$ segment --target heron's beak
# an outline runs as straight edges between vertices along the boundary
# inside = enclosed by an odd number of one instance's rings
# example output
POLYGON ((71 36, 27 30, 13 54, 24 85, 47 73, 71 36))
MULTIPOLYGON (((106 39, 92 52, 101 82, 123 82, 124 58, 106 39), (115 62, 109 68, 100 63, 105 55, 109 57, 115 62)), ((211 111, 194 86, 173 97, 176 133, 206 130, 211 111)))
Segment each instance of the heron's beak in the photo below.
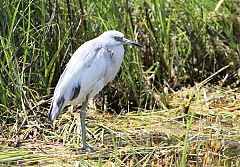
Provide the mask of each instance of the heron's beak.
POLYGON ((141 47, 143 46, 131 40, 125 38, 124 37, 122 42, 125 44, 130 44, 136 46, 141 47))

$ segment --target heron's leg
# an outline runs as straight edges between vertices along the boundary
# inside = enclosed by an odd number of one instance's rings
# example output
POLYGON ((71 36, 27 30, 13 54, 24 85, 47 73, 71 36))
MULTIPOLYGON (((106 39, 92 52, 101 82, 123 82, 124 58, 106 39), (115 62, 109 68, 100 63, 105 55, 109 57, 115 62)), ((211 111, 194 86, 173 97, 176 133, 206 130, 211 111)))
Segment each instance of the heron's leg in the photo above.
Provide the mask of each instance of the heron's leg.
POLYGON ((87 101, 84 101, 82 104, 81 110, 80 113, 81 125, 82 135, 82 139, 83 149, 87 147, 86 140, 86 125, 85 121, 86 117, 87 101))
POLYGON ((82 104, 82 106, 80 110, 81 127, 82 133, 82 142, 83 146, 77 150, 84 150, 90 152, 94 152, 95 150, 87 145, 86 140, 86 126, 85 122, 86 116, 86 112, 88 101, 86 98, 86 102, 85 100, 82 104))

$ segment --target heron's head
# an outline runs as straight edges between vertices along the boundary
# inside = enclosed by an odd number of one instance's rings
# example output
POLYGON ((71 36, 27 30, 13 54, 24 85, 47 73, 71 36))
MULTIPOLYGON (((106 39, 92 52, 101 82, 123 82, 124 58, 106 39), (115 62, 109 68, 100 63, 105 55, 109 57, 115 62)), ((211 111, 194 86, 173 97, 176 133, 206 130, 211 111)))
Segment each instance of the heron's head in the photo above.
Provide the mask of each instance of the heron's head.
POLYGON ((105 43, 110 46, 115 46, 119 45, 128 44, 140 47, 142 47, 141 45, 131 40, 124 38, 124 37, 123 33, 113 30, 112 30, 104 32, 100 37, 102 41, 103 39, 105 43))

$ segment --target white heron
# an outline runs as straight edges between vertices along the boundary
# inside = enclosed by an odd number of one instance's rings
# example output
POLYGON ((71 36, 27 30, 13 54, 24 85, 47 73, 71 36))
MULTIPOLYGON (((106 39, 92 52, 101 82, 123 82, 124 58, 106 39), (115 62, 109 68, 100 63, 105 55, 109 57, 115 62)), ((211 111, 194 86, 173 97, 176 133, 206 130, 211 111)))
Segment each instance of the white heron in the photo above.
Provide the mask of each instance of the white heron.
POLYGON ((123 44, 129 44, 141 47, 142 46, 133 41, 125 38, 122 33, 114 30, 105 32, 96 38, 86 42, 77 49, 66 66, 66 67, 59 80, 55 89, 50 109, 48 115, 49 120, 54 120, 61 112, 66 105, 71 105, 75 106, 79 104, 82 104, 80 111, 81 124, 82 136, 82 147, 77 150, 92 151, 92 148, 87 145, 86 140, 86 127, 85 123, 86 115, 87 104, 89 99, 93 97, 101 91, 103 87, 113 80, 118 72, 123 59, 124 53, 124 49, 123 44))

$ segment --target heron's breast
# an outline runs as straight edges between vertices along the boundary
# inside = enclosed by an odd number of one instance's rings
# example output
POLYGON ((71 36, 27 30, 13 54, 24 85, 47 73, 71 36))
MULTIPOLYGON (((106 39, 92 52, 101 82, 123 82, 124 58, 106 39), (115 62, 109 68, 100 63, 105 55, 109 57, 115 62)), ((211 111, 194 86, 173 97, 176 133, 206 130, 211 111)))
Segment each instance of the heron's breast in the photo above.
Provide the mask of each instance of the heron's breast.
POLYGON ((123 59, 124 53, 124 49, 122 45, 120 46, 111 47, 107 48, 109 49, 110 56, 109 54, 110 57, 106 58, 108 59, 107 67, 105 75, 105 82, 107 83, 113 80, 117 74, 119 70, 123 59))
POLYGON ((112 65, 115 66, 116 66, 116 65, 120 67, 121 64, 123 59, 124 53, 124 48, 121 44, 120 46, 111 47, 108 49, 112 50, 111 57, 112 65))

